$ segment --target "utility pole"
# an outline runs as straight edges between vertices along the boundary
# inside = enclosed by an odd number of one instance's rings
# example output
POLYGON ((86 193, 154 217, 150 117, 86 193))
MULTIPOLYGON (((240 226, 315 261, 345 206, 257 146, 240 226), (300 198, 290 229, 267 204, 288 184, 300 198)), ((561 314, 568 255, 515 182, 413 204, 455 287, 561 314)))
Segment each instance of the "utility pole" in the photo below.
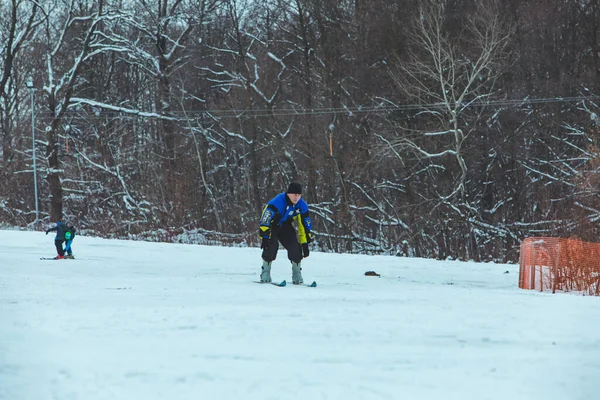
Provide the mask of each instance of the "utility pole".
POLYGON ((26 87, 30 90, 31 104, 31 116, 32 138, 32 148, 33 170, 34 189, 35 203, 35 221, 34 225, 37 229, 39 222, 38 193, 37 188, 37 179, 36 156, 35 129, 35 101, 34 97, 35 89, 33 79, 29 78, 26 83, 26 87))

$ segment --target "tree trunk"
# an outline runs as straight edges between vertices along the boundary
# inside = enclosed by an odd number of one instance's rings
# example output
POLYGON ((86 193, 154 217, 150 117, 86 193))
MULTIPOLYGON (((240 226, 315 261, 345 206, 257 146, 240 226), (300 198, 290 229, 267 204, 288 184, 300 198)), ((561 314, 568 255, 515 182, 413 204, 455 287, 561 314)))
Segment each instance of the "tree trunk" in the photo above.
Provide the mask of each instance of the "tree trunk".
POLYGON ((50 197, 50 220, 54 222, 62 220, 63 214, 63 207, 62 184, 60 179, 59 172, 61 170, 60 159, 58 156, 59 147, 57 131, 60 123, 58 119, 54 119, 51 124, 51 128, 47 135, 48 144, 46 150, 46 155, 48 162, 48 175, 46 179, 49 185, 50 197))

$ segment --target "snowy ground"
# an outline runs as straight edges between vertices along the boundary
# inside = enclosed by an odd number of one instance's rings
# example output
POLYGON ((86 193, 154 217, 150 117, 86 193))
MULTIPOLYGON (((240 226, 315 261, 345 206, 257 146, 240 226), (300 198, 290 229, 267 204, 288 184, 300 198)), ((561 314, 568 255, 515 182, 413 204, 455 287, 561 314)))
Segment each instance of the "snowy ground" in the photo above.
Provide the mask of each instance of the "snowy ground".
MULTIPOLYGON (((35 232, 0 231, 0 399, 14 400, 253 399, 419 399, 477 399, 598 399, 600 395, 600 298, 524 291, 517 288, 518 266, 437 261, 421 259, 312 253, 303 263, 305 281, 317 280, 319 288, 288 286, 284 288, 253 283, 260 268, 260 250, 135 242, 79 237, 72 243, 76 260, 40 261, 40 256, 53 256, 53 236, 35 232), (381 278, 363 276, 368 269, 382 273, 381 278)), ((282 252, 273 269, 273 280, 291 280, 291 266, 282 252)))

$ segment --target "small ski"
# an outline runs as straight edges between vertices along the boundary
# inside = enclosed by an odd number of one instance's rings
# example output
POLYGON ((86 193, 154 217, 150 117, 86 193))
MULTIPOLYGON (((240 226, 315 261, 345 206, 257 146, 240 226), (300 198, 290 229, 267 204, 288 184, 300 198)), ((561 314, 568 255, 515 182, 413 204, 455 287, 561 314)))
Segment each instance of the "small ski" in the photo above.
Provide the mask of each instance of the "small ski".
POLYGON ((54 257, 41 257, 40 260, 75 260, 75 258, 68 258, 66 257, 62 259, 58 259, 54 257))
POLYGON ((300 286, 313 287, 317 287, 317 285, 316 281, 314 281, 310 284, 304 284, 306 283, 298 284, 293 284, 293 286, 300 286))
POLYGON ((268 282, 254 281, 255 283, 264 284, 271 284, 275 286, 281 287, 285 287, 287 283, 286 282, 285 280, 279 283, 275 282, 268 282))

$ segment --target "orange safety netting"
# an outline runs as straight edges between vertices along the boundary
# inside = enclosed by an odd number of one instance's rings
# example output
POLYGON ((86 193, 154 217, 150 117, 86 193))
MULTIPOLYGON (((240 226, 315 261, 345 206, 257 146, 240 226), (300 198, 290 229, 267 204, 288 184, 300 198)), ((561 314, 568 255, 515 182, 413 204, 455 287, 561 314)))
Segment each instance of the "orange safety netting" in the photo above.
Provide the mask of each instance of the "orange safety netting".
POLYGON ((583 242, 579 240, 544 237, 526 238, 520 245, 520 264, 519 287, 525 289, 554 292, 558 291, 571 291, 600 296, 600 243, 583 242))

